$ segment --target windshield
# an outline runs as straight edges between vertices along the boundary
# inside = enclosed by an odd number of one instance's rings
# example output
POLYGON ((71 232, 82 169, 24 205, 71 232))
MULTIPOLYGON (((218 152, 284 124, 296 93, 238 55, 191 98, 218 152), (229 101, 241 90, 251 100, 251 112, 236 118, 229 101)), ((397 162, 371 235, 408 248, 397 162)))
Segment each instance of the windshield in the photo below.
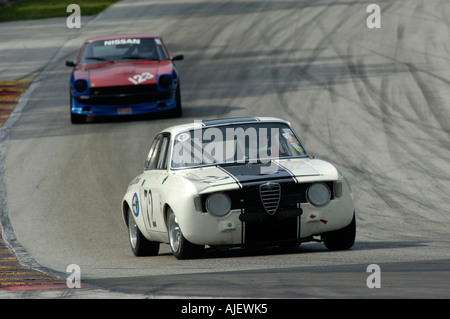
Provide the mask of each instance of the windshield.
POLYGON ((90 42, 86 43, 80 58, 80 64, 89 64, 103 62, 108 62, 124 60, 168 60, 168 55, 159 38, 121 38, 119 39, 113 39, 90 42))
POLYGON ((268 163, 273 159, 295 157, 300 157, 307 156, 307 153, 294 133, 288 125, 281 123, 272 123, 264 122, 262 123, 240 124, 195 129, 178 134, 174 139, 174 145, 172 151, 171 168, 178 168, 196 167, 200 166, 223 164, 258 163, 268 163))

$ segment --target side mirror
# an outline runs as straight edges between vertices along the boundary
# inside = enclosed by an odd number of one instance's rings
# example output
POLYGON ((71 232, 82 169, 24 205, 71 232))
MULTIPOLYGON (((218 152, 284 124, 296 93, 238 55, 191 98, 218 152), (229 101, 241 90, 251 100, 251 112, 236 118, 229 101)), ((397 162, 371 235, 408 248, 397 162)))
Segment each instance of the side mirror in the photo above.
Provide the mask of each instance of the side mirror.
POLYGON ((66 66, 71 67, 75 67, 75 62, 73 61, 67 61, 65 62, 66 66))
POLYGON ((170 60, 175 61, 179 61, 184 60, 184 55, 177 55, 171 58, 173 59, 170 60))

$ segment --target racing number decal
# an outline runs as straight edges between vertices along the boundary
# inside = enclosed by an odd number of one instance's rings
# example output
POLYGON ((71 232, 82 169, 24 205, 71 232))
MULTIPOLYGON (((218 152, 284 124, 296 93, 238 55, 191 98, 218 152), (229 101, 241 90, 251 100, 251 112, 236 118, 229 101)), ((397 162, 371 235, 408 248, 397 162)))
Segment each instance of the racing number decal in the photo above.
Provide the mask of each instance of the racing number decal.
POLYGON ((154 78, 154 75, 148 72, 144 72, 141 74, 137 74, 132 77, 128 78, 129 81, 136 85, 137 85, 146 81, 150 79, 154 78))
POLYGON ((147 216, 150 227, 156 227, 157 225, 156 221, 154 219, 152 200, 152 194, 150 190, 145 190, 144 193, 144 198, 145 196, 147 201, 146 212, 147 216))
POLYGON ((132 200, 132 209, 133 213, 137 218, 139 214, 139 202, 137 194, 135 193, 132 200))

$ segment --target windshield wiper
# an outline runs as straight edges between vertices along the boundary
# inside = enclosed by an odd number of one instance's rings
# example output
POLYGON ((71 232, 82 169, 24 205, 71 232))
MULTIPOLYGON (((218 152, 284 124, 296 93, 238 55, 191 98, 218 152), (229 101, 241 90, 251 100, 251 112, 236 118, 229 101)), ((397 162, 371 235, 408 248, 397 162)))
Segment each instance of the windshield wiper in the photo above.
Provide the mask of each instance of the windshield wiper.
POLYGON ((99 57, 85 57, 87 58, 83 58, 87 60, 93 60, 102 61, 113 62, 110 60, 105 58, 99 57))
POLYGON ((159 59, 154 57, 150 57, 134 56, 123 56, 117 59, 118 60, 128 60, 126 59, 133 60, 148 60, 159 61, 159 59))
POLYGON ((138 56, 123 56, 119 58, 118 59, 118 60, 125 59, 132 59, 136 60, 141 59, 145 59, 144 57, 138 56))

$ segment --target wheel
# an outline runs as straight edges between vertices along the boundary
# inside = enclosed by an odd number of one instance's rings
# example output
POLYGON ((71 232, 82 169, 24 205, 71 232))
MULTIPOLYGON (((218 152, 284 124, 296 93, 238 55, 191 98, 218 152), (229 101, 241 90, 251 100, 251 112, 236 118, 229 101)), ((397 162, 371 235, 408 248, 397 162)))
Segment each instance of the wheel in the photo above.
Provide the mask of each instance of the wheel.
POLYGON ((330 250, 345 250, 349 249, 354 245, 356 234, 356 222, 355 213, 353 213, 353 219, 349 225, 341 229, 321 235, 322 239, 326 247, 330 250))
POLYGON ((169 241, 172 252, 177 259, 191 259, 200 258, 204 248, 204 246, 198 245, 193 244, 186 239, 184 237, 178 224, 176 217, 171 208, 169 208, 168 213, 168 231, 169 241))
POLYGON ((86 115, 75 114, 71 112, 71 123, 74 124, 80 124, 85 122, 86 120, 86 115))
POLYGON ((128 229, 129 239, 132 250, 135 256, 154 256, 158 255, 160 244, 159 242, 153 242, 148 240, 143 236, 136 223, 131 212, 128 210, 128 224, 127 222, 128 229))
MULTIPOLYGON (((87 117, 88 116, 84 115, 76 114, 71 111, 70 110, 71 121, 72 124, 80 124, 85 122, 87 117)), ((70 109, 72 108, 72 96, 70 96, 70 109)))

